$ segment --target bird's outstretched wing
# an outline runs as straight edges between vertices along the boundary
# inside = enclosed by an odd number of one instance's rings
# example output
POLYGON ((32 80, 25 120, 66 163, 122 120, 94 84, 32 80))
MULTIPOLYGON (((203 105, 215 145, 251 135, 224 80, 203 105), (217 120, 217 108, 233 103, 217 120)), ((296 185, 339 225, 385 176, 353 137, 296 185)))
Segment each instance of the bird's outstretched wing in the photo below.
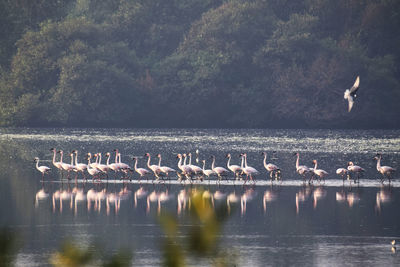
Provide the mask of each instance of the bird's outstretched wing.
POLYGON ((354 102, 352 97, 351 96, 347 98, 348 102, 348 112, 350 112, 353 106, 354 102))
POLYGON ((357 77, 354 84, 350 89, 350 94, 354 96, 359 88, 360 79, 358 75, 357 77))

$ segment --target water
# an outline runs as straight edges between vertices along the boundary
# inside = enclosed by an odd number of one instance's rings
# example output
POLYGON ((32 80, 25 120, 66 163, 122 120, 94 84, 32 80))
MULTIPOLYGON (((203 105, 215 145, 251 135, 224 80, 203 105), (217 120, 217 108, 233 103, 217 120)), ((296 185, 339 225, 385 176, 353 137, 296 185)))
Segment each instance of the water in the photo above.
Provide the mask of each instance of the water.
MULTIPOLYGON (((135 265, 144 266, 160 265, 162 258, 161 242, 164 235, 157 218, 159 212, 168 212, 176 216, 180 225, 179 236, 184 239, 192 223, 187 208, 179 207, 177 199, 182 189, 188 192, 200 187, 213 193, 219 191, 226 195, 235 193, 239 198, 247 193, 247 203, 232 203, 230 215, 223 228, 220 245, 240 266, 313 265, 349 265, 353 266, 400 265, 400 256, 392 251, 390 243, 391 239, 400 239, 400 215, 398 211, 400 204, 400 184, 396 178, 391 185, 381 186, 373 157, 378 152, 383 154, 382 164, 398 168, 400 157, 400 130, 357 131, 301 130, 214 130, 192 129, 147 130, 117 129, 0 129, 1 162, 0 187, 0 225, 7 226, 17 234, 19 248, 16 260, 17 265, 42 266, 49 264, 48 259, 60 246, 64 239, 70 239, 82 247, 94 247, 97 243, 108 255, 123 247, 133 252, 135 265), (255 184, 235 181, 233 175, 219 184, 214 181, 181 184, 175 180, 164 183, 154 183, 144 180, 138 183, 136 174, 133 181, 125 185, 111 173, 109 183, 94 184, 89 181, 83 184, 80 177, 77 184, 60 181, 59 173, 55 170, 41 182, 41 175, 34 167, 33 159, 37 156, 42 160, 40 164, 51 166, 51 147, 68 151, 79 149, 79 161, 84 161, 84 153, 106 152, 118 148, 122 154, 122 161, 132 165, 132 156, 139 156, 139 166, 145 167, 144 153, 148 152, 152 155, 162 153, 163 164, 176 168, 176 153, 200 151, 199 159, 206 159, 209 168, 211 155, 215 155, 217 166, 226 166, 226 153, 232 153, 232 164, 240 164, 238 154, 247 152, 249 163, 261 172, 255 184), (292 152, 300 152, 300 163, 310 166, 313 159, 318 159, 318 166, 330 173, 325 183, 314 182, 312 186, 304 185, 295 171, 295 157, 292 152), (337 168, 346 166, 348 160, 367 169, 359 185, 350 185, 335 174, 337 168), (283 182, 271 184, 263 167, 261 154, 268 151, 269 160, 282 168, 283 182), (168 193, 168 200, 158 204, 150 201, 148 206, 146 196, 135 201, 135 193, 141 186, 146 192, 168 193), (87 192, 98 191, 104 190, 110 201, 103 200, 100 206, 87 199, 87 192), (36 195, 42 189, 48 194, 36 200, 36 195), (115 202, 115 196, 121 200, 115 202), (272 159, 272 151, 276 151, 272 159)), ((192 266, 209 265, 209 261, 190 258, 188 262, 192 266)), ((217 206, 226 209, 226 198, 214 201, 217 206)), ((69 156, 65 156, 65 161, 69 163, 69 156)))

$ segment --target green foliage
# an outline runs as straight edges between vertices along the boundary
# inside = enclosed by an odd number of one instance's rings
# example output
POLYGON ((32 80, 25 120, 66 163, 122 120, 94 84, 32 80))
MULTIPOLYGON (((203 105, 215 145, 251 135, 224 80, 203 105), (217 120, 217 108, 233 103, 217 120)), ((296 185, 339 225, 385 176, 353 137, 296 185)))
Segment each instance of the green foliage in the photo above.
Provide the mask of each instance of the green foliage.
POLYGON ((91 266, 116 267, 122 267, 131 266, 132 256, 130 252, 124 250, 120 250, 116 253, 109 257, 105 257, 101 251, 100 247, 88 248, 81 248, 72 242, 66 239, 62 245, 61 249, 52 254, 49 260, 52 265, 56 267, 68 267, 91 266))
POLYGON ((202 189, 191 192, 189 201, 190 205, 190 210, 191 220, 190 227, 185 227, 187 231, 185 240, 181 240, 178 236, 182 231, 179 227, 178 223, 174 217, 168 214, 162 214, 159 218, 166 236, 163 243, 163 250, 164 266, 186 266, 187 257, 198 257, 208 259, 216 266, 234 266, 234 258, 232 253, 228 254, 219 246, 219 237, 222 231, 222 226, 228 215, 225 207, 214 209, 209 193, 209 191, 201 190, 202 189))
POLYGON ((393 0, 376 1, 324 0, 285 1, 269 0, 205 0, 125 0, 117 1, 78 0, 74 1, 41 1, 35 5, 22 1, 4 1, 0 3, 0 28, 4 41, 0 45, 0 125, 63 125, 67 126, 226 127, 396 127, 400 121, 396 104, 400 99, 400 50, 400 28, 392 26, 400 24, 399 1, 393 0), (353 111, 348 115, 343 93, 352 83, 358 74, 361 78, 360 98, 353 111))
POLYGON ((16 248, 16 237, 14 233, 9 230, 3 227, 0 231, 0 267, 4 267, 13 266, 13 262, 16 254, 17 249, 16 248))

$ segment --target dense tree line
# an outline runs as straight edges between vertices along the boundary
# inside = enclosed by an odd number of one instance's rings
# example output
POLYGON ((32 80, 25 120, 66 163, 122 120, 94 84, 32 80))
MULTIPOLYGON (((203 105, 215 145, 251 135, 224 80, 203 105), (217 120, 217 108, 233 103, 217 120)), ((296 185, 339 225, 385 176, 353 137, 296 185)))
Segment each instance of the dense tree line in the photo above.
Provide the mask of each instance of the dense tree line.
POLYGON ((342 128, 357 127, 398 127, 400 120, 400 27, 400 2, 396 0, 337 0, 305 0, 301 1, 279 0, 119 0, 18 1, 0 0, 0 76, 0 124, 4 126, 81 126, 158 127, 330 127, 342 128), (345 89, 350 87, 358 74, 361 78, 361 86, 355 108, 349 114, 343 95, 345 89))

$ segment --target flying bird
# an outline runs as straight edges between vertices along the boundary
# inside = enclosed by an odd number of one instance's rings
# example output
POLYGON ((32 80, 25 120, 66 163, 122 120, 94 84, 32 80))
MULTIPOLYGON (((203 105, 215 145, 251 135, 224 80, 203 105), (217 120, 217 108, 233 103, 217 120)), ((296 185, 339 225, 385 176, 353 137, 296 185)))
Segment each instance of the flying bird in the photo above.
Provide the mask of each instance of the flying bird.
POLYGON ((358 91, 359 87, 360 79, 358 75, 357 77, 354 84, 350 89, 346 89, 346 90, 344 93, 344 99, 347 99, 348 101, 348 112, 350 112, 353 106, 355 98, 356 98, 356 92, 358 91))

